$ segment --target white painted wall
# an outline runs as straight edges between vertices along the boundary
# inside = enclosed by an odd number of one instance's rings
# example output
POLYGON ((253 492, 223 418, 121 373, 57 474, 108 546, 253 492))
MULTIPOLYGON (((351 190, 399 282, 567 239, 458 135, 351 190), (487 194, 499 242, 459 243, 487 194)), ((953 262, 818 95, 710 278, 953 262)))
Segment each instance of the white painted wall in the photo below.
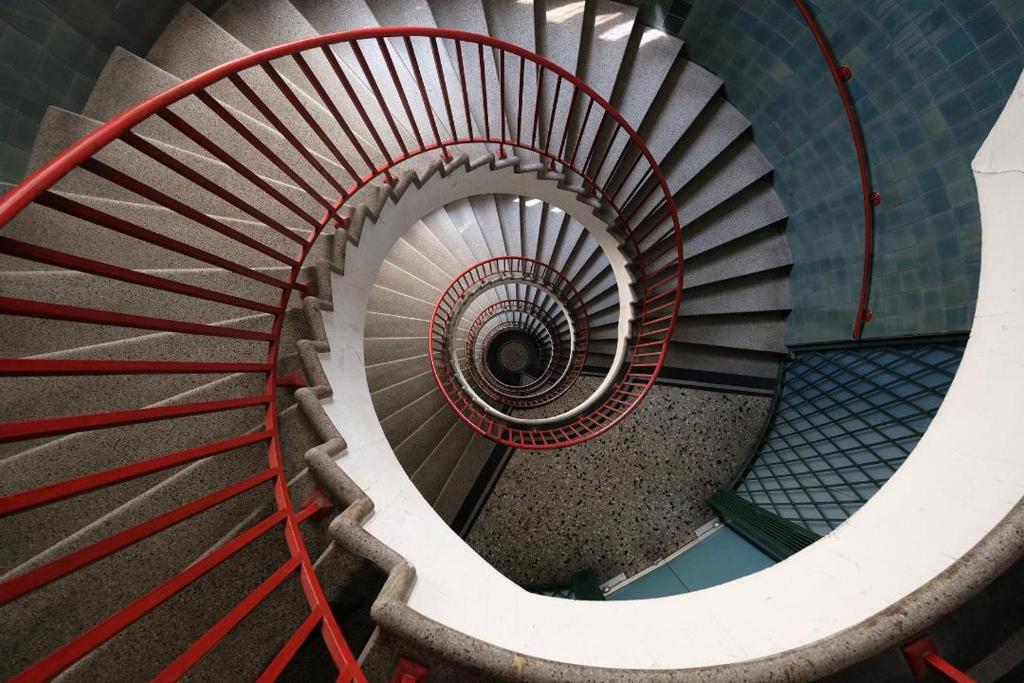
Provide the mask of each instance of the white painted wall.
POLYGON ((334 278, 336 312, 325 316, 333 351, 322 359, 338 398, 324 405, 350 446, 337 463, 374 499, 377 508, 366 529, 415 565, 418 579, 410 597, 411 607, 431 618, 483 640, 518 652, 559 661, 609 667, 682 668, 737 662, 805 645, 857 624, 922 586, 962 556, 1007 514, 1024 492, 1024 267, 1024 84, 1019 84, 1009 104, 974 163, 982 211, 983 237, 981 282, 974 328, 956 379, 929 430, 901 468, 873 498, 837 530, 792 558, 754 575, 702 591, 653 600, 599 603, 569 601, 528 594, 495 571, 445 526, 415 489, 392 453, 375 419, 362 366, 362 323, 366 291, 380 260, 361 245, 344 278, 334 278))

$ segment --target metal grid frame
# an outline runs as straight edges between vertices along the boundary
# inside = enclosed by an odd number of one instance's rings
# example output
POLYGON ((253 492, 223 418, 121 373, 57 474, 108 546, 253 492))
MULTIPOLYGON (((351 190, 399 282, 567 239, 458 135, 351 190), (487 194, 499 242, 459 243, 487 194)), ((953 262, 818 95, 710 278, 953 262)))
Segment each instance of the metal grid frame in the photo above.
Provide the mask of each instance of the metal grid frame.
POLYGON ((948 340, 913 344, 893 343, 875 346, 808 350, 795 353, 787 363, 785 383, 774 410, 771 424, 754 458, 735 490, 743 498, 809 530, 824 536, 851 516, 888 480, 909 454, 928 427, 949 388, 963 354, 964 340, 948 340))

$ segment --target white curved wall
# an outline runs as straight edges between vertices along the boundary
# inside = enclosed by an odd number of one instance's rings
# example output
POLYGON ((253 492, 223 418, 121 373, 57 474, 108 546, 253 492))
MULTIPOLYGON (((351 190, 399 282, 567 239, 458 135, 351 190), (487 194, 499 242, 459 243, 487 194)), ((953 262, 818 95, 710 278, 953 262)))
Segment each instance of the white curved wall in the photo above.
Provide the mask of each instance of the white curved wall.
POLYGON ((367 530, 409 560, 418 570, 409 605, 424 615, 495 645, 552 660, 609 667, 682 668, 737 662, 806 645, 865 620, 926 583, 969 551, 1024 495, 1024 313, 1024 149, 1024 85, 1020 84, 974 164, 982 210, 983 238, 981 283, 974 327, 960 369, 939 412, 915 450, 887 484, 842 526, 820 541, 778 565, 730 583, 697 592, 659 599, 602 603, 568 601, 528 594, 495 571, 449 529, 414 488, 392 453, 375 418, 362 365, 362 323, 367 289, 380 262, 361 245, 345 276, 334 280, 335 313, 324 315, 333 350, 322 361, 339 398, 324 405, 350 446, 337 462, 376 501, 376 511, 366 523, 367 530))

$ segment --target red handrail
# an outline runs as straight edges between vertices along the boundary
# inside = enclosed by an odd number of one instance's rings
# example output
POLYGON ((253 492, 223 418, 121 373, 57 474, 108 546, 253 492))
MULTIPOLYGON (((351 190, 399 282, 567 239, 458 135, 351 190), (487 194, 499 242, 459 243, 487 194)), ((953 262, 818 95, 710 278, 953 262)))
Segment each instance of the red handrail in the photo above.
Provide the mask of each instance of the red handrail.
POLYGON ((830 46, 812 12, 804 0, 794 0, 797 7, 813 36, 824 58, 834 82, 846 115, 855 149, 860 173, 864 220, 864 242, 861 284, 857 310, 851 338, 857 339, 861 337, 865 323, 872 319, 872 310, 868 307, 873 267, 874 208, 881 203, 881 195, 872 189, 870 170, 860 122, 846 83, 852 76, 852 71, 846 66, 841 66, 837 63, 830 46))
MULTIPOLYGON (((642 309, 635 327, 636 345, 660 349, 652 361, 633 363, 636 369, 608 399, 601 415, 545 434, 506 429, 507 439, 545 449, 571 438, 583 440, 621 420, 653 383, 665 355, 681 300, 682 242, 674 200, 652 154, 628 122, 591 88, 560 66, 517 46, 491 37, 447 29, 394 27, 349 31, 313 37, 250 54, 188 79, 126 110, 76 142, 0 199, 0 231, 31 205, 157 250, 160 255, 197 260, 213 270, 268 290, 240 297, 230 284, 202 288, 101 260, 83 236, 80 254, 71 254, 21 239, 0 238, 0 250, 11 256, 78 272, 126 287, 142 287, 189 302, 182 321, 160 309, 149 314, 38 300, 37 293, 0 298, 0 312, 8 315, 109 328, 120 327, 224 339, 220 357, 149 358, 114 360, 59 359, 44 365, 37 359, 0 358, 0 376, 30 377, 182 374, 200 378, 215 373, 263 373, 263 390, 253 395, 182 404, 136 407, 97 413, 82 404, 78 414, 0 423, 0 441, 20 440, 184 418, 227 410, 263 410, 263 426, 246 434, 222 435, 186 449, 145 457, 128 465, 99 467, 58 482, 42 481, 0 498, 0 518, 90 492, 121 491, 112 486, 265 442, 266 468, 219 490, 0 582, 0 593, 7 601, 42 588, 248 490, 270 489, 276 511, 153 589, 94 624, 23 670, 15 680, 36 680, 57 675, 262 536, 281 528, 289 558, 169 666, 173 676, 189 670, 282 581, 299 581, 310 612, 263 671, 264 679, 282 671, 308 636, 318 629, 343 680, 365 680, 335 621, 302 538, 300 525, 323 508, 315 502, 296 509, 288 489, 278 421, 277 390, 297 383, 279 374, 282 332, 291 295, 309 296, 313 288, 299 281, 301 270, 318 237, 331 224, 346 229, 341 209, 359 190, 380 178, 394 184, 393 170, 414 157, 467 144, 529 151, 578 181, 615 216, 614 230, 633 261, 642 309), (73 173, 93 176, 277 263, 282 275, 163 234, 159 225, 137 224, 65 194, 55 185, 73 173), (567 131, 554 151, 552 130, 541 131, 539 96, 525 124, 522 85, 526 65, 537 70, 538 89, 546 76, 557 79, 553 108, 570 89, 573 106, 585 99, 586 114, 570 158, 565 158, 567 131), (169 107, 193 96, 210 120, 248 144, 247 151, 289 178, 296 193, 287 193, 169 107), (396 37, 407 46, 427 41, 433 56, 452 137, 443 139, 414 49, 407 49, 418 87, 404 88, 391 57, 396 37), (500 63, 501 107, 489 106, 485 70, 480 73, 485 118, 483 133, 473 128, 462 44, 476 45, 482 62, 485 46, 500 63), (170 129, 194 143, 233 175, 215 180, 135 130, 144 122, 170 129), (213 89, 233 89, 306 163, 287 162, 219 100, 213 89), (276 63, 295 65, 345 135, 329 133, 277 68, 276 63), (376 119, 359 98, 332 47, 349 45, 382 112, 376 119), (128 146, 132 155, 165 170, 160 187, 133 168, 121 169, 103 153, 111 145, 128 146), (439 41, 455 41, 461 93, 450 95, 438 48, 439 41), (244 231, 230 226, 200 200, 227 205, 267 230, 244 231), (251 79, 268 80, 272 96, 280 95, 306 128, 290 127, 251 79), (507 58, 519 63, 520 105, 511 113, 505 80, 507 58), (222 324, 203 314, 210 305, 239 308, 252 315, 222 324), (411 105, 423 105, 436 129, 433 141, 423 138, 411 105), (588 149, 582 134, 596 102, 602 123, 588 149), (326 83, 308 64, 312 55, 325 60, 336 82, 326 83), (375 48, 391 68, 375 74, 365 58, 375 48), (402 110, 388 108, 380 84, 397 89, 402 110), (656 244, 673 243, 674 251, 644 249, 640 243, 657 230, 656 244), (358 115, 346 118, 335 104, 338 97, 348 97, 358 115), (367 169, 361 175, 346 156, 350 145, 367 169), (364 147, 354 128, 366 129, 378 149, 364 147), (631 142, 611 160, 614 142, 621 133, 631 142), (294 257, 283 253, 277 245, 283 239, 299 247, 294 257), (301 141, 304 135, 327 151, 319 157, 301 141), (267 346, 260 360, 252 360, 253 344, 267 346), (465 128, 454 114, 461 94, 465 128), (415 145, 401 135, 407 124, 416 135, 415 145), (500 126, 491 126, 488 115, 500 109, 500 126), (338 196, 332 200, 316 187, 324 183, 338 196), (514 138, 506 115, 519 119, 514 138), (334 174, 334 160, 349 178, 334 174), (632 178, 642 158, 647 164, 632 178)), ((480 415, 479 422, 493 429, 496 421, 480 415)))
MULTIPOLYGON (((586 354, 578 345, 573 358, 563 358, 562 351, 568 339, 562 339, 555 322, 544 308, 533 302, 522 300, 502 300, 487 307, 478 314, 465 335, 464 354, 472 378, 487 395, 511 407, 538 407, 555 400, 559 394, 551 389, 557 389, 559 376, 555 374, 565 363, 578 357, 581 370, 586 354), (491 321, 498 320, 506 314, 518 314, 535 322, 537 327, 545 331, 551 343, 543 373, 527 386, 511 386, 495 377, 483 359, 483 355, 493 339, 500 333, 512 330, 524 330, 524 325, 510 321, 498 322, 478 344, 478 335, 491 321), (552 377, 557 378, 552 382, 547 381, 552 377)), ((564 333, 567 337, 570 333, 571 320, 566 320, 564 333)), ((575 378, 565 380, 571 385, 575 378)))

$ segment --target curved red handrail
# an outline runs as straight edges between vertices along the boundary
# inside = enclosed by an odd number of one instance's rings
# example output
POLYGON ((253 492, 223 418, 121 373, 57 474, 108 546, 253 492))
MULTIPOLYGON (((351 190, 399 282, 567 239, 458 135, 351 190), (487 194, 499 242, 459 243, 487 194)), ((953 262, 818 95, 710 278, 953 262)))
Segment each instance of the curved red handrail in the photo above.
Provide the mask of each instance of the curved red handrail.
POLYGON ((865 323, 871 321, 872 313, 868 306, 872 276, 873 264, 874 208, 881 202, 881 195, 873 190, 865 146, 861 126, 846 83, 852 75, 849 68, 838 64, 826 38, 805 0, 793 0, 814 38, 824 58, 834 82, 846 115, 856 153, 859 169, 863 202, 864 226, 864 247, 861 285, 857 310, 851 338, 857 339, 861 337, 865 323))
MULTIPOLYGON (((545 383, 563 363, 562 354, 563 343, 555 322, 543 308, 530 301, 520 300, 502 300, 487 307, 478 314, 465 335, 464 354, 471 375, 487 395, 511 407, 526 408, 538 407, 557 399, 557 394, 545 383), (477 339, 479 334, 488 323, 504 313, 522 313, 535 320, 544 329, 551 340, 551 349, 544 372, 530 384, 522 387, 513 387, 502 382, 492 374, 487 366, 477 354, 477 339)), ((478 350, 486 349, 497 334, 505 331, 521 329, 512 323, 503 323, 489 331, 480 345, 478 350)), ((586 352, 577 346, 576 355, 581 357, 580 369, 586 352)), ((571 320, 566 320, 567 325, 571 325, 571 320)), ((575 379, 564 379, 571 383, 575 379)))
MULTIPOLYGON (((463 31, 410 27, 385 27, 321 35, 255 52, 188 79, 126 110, 67 148, 0 199, 0 231, 32 204, 264 284, 277 292, 260 303, 139 273, 116 265, 6 238, 0 241, 0 252, 201 301, 246 306, 273 319, 268 332, 5 297, 0 300, 0 313, 80 323, 221 336, 268 344, 264 362, 253 364, 243 357, 222 359, 217 368, 264 374, 262 394, 240 399, 26 421, 7 425, 14 439, 196 415, 245 406, 264 406, 264 423, 259 442, 267 441, 266 468, 257 479, 241 482, 0 583, 0 595, 13 595, 51 582, 263 482, 270 483, 276 512, 24 670, 19 680, 55 676, 178 593, 262 535, 281 528, 290 558, 256 591, 240 603, 165 669, 163 677, 178 677, 197 662, 281 582, 292 577, 300 582, 311 612, 263 673, 280 671, 311 631, 319 630, 343 680, 365 680, 343 638, 316 576, 299 527, 324 509, 316 498, 295 507, 289 493, 277 414, 277 388, 301 384, 301 378, 279 376, 278 367, 285 314, 292 291, 308 296, 314 288, 298 281, 302 267, 319 235, 332 223, 345 228, 339 210, 355 193, 381 176, 393 183, 392 170, 414 157, 436 151, 448 158, 451 145, 485 144, 527 150, 574 175, 617 216, 617 229, 631 250, 643 302, 634 352, 646 357, 645 371, 616 389, 620 405, 607 415, 606 428, 624 418, 660 371, 680 306, 682 278, 682 242, 675 202, 656 160, 631 125, 600 95, 560 66, 511 43, 463 31), (402 114, 383 105, 377 81, 389 76, 363 71, 383 110, 385 121, 371 121, 337 65, 332 46, 345 43, 359 56, 361 44, 378 45, 388 60, 385 39, 426 40, 436 49, 438 39, 489 48, 502 58, 501 126, 494 132, 485 111, 483 135, 470 126, 465 73, 460 69, 468 129, 462 137, 456 128, 443 75, 440 81, 452 126, 451 139, 423 139, 416 128, 418 145, 406 145, 394 122, 402 114), (359 175, 343 156, 337 159, 353 179, 351 183, 332 177, 241 76, 256 72, 268 78, 332 153, 336 147, 281 78, 273 63, 290 57, 333 115, 339 116, 323 84, 305 62, 305 53, 318 54, 335 66, 337 78, 378 144, 383 162, 374 164, 355 141, 369 172, 359 175), (597 137, 582 164, 576 158, 588 119, 584 118, 575 144, 564 138, 553 150, 550 130, 545 144, 506 132, 505 63, 509 54, 535 69, 539 80, 547 75, 571 86, 573 99, 589 100, 586 112, 597 111, 602 124, 611 123, 610 139, 599 154, 597 137), (286 276, 275 277, 52 191, 58 182, 79 168, 169 211, 285 264, 286 276), (222 222, 214 213, 198 209, 193 197, 176 198, 128 170, 117 169, 96 156, 112 143, 124 144, 205 194, 227 203, 299 245, 296 257, 288 257, 269 245, 222 222), (307 238, 246 202, 246 193, 222 187, 133 130, 153 118, 201 146, 219 162, 299 217, 307 238), (231 127, 251 148, 281 169, 324 214, 318 219, 269 185, 247 166, 168 108, 190 96, 206 105, 211 121, 231 127), (340 196, 329 201, 218 102, 209 87, 234 87, 340 196), (644 240, 667 221, 672 235, 659 235, 658 244, 673 243, 675 258, 664 264, 665 250, 645 251, 632 231, 633 221, 644 222, 644 240), (619 134, 629 141, 604 181, 601 174, 619 134), (393 154, 381 140, 388 135, 385 123, 391 128, 402 154, 393 154), (642 158, 648 165, 635 184, 626 184, 642 158), (659 189, 662 197, 647 214, 638 213, 659 189)), ((38 506, 229 451, 250 441, 230 439, 0 497, 0 515, 38 506)), ((211 371, 215 364, 183 361, 173 366, 149 359, 83 363, 55 361, 46 374, 18 359, 0 359, 0 375, 19 376, 146 374, 177 370, 211 371)), ((399 91, 405 111, 409 113, 407 93, 399 91)), ((338 117, 338 125, 348 133, 347 122, 338 117)), ((582 437, 563 430, 566 439, 582 437)), ((534 447, 556 447, 547 441, 534 447)))

